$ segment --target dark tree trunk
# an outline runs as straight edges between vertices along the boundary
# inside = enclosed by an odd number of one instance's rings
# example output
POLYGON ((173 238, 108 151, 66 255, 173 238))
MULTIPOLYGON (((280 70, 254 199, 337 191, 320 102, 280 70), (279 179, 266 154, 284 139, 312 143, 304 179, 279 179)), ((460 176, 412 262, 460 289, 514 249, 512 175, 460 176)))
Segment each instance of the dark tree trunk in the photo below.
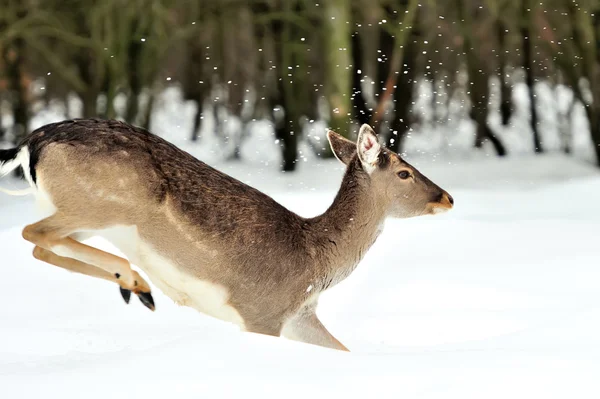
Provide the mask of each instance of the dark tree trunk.
POLYGON ((394 103, 395 114, 391 121, 390 127, 390 131, 386 140, 389 148, 398 153, 402 151, 403 140, 410 128, 411 124, 410 122, 416 75, 417 47, 418 32, 413 30, 405 45, 403 60, 403 66, 396 83, 397 87, 395 90, 393 99, 394 103))
POLYGON ((596 164, 600 167, 600 113, 594 109, 593 104, 585 107, 586 114, 588 118, 589 123, 589 127, 595 154, 596 156, 596 164))
POLYGON ((204 59, 206 56, 200 43, 196 40, 188 40, 187 45, 187 52, 188 56, 184 78, 184 84, 183 88, 186 99, 196 102, 197 108, 194 117, 194 125, 191 134, 191 140, 195 143, 199 138, 204 108, 204 104, 207 94, 211 90, 207 88, 209 82, 199 83, 205 79, 204 70, 204 59))
POLYGON ((85 90, 78 93, 79 96, 83 104, 82 111, 82 117, 85 118, 95 117, 98 115, 97 108, 98 92, 95 87, 94 76, 92 69, 92 60, 90 52, 85 50, 82 50, 74 54, 74 63, 82 80, 85 84, 85 90))
POLYGON ((469 92, 471 103, 470 117, 475 121, 477 126, 476 130, 475 147, 480 149, 483 145, 483 143, 486 139, 491 142, 498 156, 506 156, 506 150, 503 144, 491 129, 488 124, 487 120, 489 104, 489 94, 488 75, 475 68, 469 68, 469 78, 472 84, 469 92))
POLYGON ((486 139, 491 142, 498 156, 502 156, 506 155, 506 150, 500 139, 496 136, 489 126, 487 122, 489 103, 489 71, 486 64, 480 60, 480 56, 478 53, 480 46, 478 39, 472 32, 472 10, 469 4, 462 0, 457 0, 457 6, 459 18, 462 22, 462 28, 464 35, 463 49, 466 55, 468 75, 469 80, 467 90, 471 104, 470 115, 477 125, 474 146, 480 149, 486 139))
POLYGON ((297 138, 293 131, 294 126, 287 116, 276 128, 275 134, 277 138, 281 140, 283 160, 282 170, 285 172, 290 172, 295 170, 297 157, 297 138))
MULTIPOLYGON (((382 60, 377 62, 377 75, 375 83, 375 87, 376 89, 375 94, 381 94, 386 85, 386 81, 390 73, 392 59, 392 55, 394 51, 395 40, 387 30, 382 27, 379 31, 379 44, 378 49, 382 51, 377 55, 382 60)), ((391 9, 389 12, 392 15, 391 9)))
POLYGON ((504 146, 500 140, 496 136, 487 123, 487 109, 485 114, 480 107, 476 107, 478 108, 472 109, 471 116, 474 121, 475 121, 477 126, 475 148, 481 148, 485 139, 489 140, 492 144, 498 156, 506 156, 506 150, 504 146))
POLYGON ((395 40, 388 31, 382 28, 379 35, 379 45, 378 49, 382 51, 377 53, 380 59, 377 63, 377 75, 375 79, 375 100, 378 105, 378 109, 372 114, 371 121, 372 127, 377 131, 385 119, 386 120, 387 109, 383 107, 385 103, 382 98, 385 94, 384 88, 389 90, 388 83, 394 78, 390 74, 392 66, 392 61, 394 50, 395 40))
POLYGON ((598 166, 600 166, 600 121, 598 117, 596 117, 592 126, 591 125, 592 131, 591 130, 594 147, 597 163, 598 166))
MULTIPOLYGON (((296 167, 298 152, 298 137, 301 128, 299 122, 298 111, 295 104, 296 100, 294 96, 294 83, 288 79, 284 68, 278 68, 280 74, 277 77, 276 93, 272 93, 271 104, 282 106, 284 114, 283 119, 277 117, 277 115, 273 115, 273 119, 275 126, 275 135, 278 140, 282 150, 282 171, 287 172, 294 171, 296 167)), ((286 47, 287 41, 293 37, 293 31, 286 21, 274 21, 271 27, 274 41, 274 52, 277 65, 285 65, 292 60, 286 47)), ((286 11, 283 1, 277 4, 286 11)))
MULTIPOLYGON (((141 69, 144 67, 141 63, 143 48, 143 42, 138 38, 139 32, 138 34, 140 20, 138 18, 131 27, 131 39, 127 48, 128 58, 128 67, 127 71, 129 87, 129 95, 127 101, 127 106, 125 118, 127 122, 134 124, 139 124, 139 97, 143 87, 143 78, 140 73, 141 69)), ((145 36, 147 32, 142 32, 141 35, 145 36)))
POLYGON ((14 122, 12 128, 13 138, 16 145, 27 132, 29 119, 29 111, 27 101, 27 88, 25 85, 24 62, 25 42, 23 38, 18 38, 3 48, 3 56, 5 67, 5 73, 7 80, 7 88, 11 98, 11 103, 14 122))
POLYGON ((363 56, 360 38, 358 33, 352 34, 352 62, 353 66, 352 83, 352 102, 355 119, 361 124, 369 123, 371 116, 371 112, 369 111, 367 103, 362 90, 361 82, 363 74, 363 70, 362 66, 363 62, 363 56), (362 73, 358 73, 359 69, 362 73))
POLYGON ((498 74, 500 85, 500 104, 501 120, 503 125, 508 126, 513 112, 512 99, 512 91, 506 79, 507 77, 507 67, 505 50, 506 42, 506 27, 503 21, 500 19, 496 23, 499 49, 498 54, 498 74))
POLYGON ((285 95, 285 84, 283 79, 278 79, 278 92, 279 94, 277 103, 282 106, 285 114, 282 120, 277 121, 275 117, 275 134, 280 143, 282 150, 283 163, 282 168, 284 172, 294 171, 296 167, 297 156, 298 152, 298 134, 300 127, 294 109, 294 104, 288 100, 288 96, 285 95))
POLYGON ((127 100, 127 108, 125 118, 127 122, 134 124, 138 123, 139 107, 139 97, 142 89, 142 85, 141 80, 138 73, 136 72, 130 74, 130 85, 129 96, 127 100))
POLYGON ((141 122, 140 120, 140 125, 144 128, 148 130, 150 130, 151 124, 151 120, 154 103, 155 97, 153 93, 149 91, 148 97, 149 95, 148 100, 144 112, 141 122))
POLYGON ((533 65, 532 42, 530 34, 530 21, 531 19, 529 15, 532 12, 527 1, 523 0, 522 3, 522 17, 524 21, 521 28, 522 43, 523 49, 523 64, 526 75, 526 83, 528 88, 530 104, 530 123, 533 134, 534 150, 537 153, 542 153, 543 150, 538 128, 538 116, 536 106, 535 88, 534 87, 535 81, 533 65))
POLYGON ((198 140, 201 127, 202 118, 203 114, 203 106, 202 101, 203 100, 200 99, 196 100, 197 106, 194 117, 194 123, 191 137, 191 141, 195 142, 198 140))

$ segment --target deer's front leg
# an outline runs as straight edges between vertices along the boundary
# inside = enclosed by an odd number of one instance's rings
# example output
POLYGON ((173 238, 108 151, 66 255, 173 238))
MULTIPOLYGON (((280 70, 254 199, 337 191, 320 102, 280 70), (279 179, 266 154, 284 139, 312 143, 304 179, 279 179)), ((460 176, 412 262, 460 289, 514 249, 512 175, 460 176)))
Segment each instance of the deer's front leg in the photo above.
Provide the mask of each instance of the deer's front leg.
POLYGON ((285 324, 282 331, 282 335, 289 339, 330 348, 345 351, 349 351, 346 347, 331 334, 323 325, 318 318, 315 312, 316 308, 316 304, 301 309, 294 317, 285 324))

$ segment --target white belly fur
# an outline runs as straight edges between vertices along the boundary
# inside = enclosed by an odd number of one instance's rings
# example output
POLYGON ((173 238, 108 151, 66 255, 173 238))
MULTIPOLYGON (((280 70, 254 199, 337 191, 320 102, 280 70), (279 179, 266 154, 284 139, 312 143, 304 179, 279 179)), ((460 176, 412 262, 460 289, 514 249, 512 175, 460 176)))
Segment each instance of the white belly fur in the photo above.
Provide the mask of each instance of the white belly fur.
POLYGON ((134 264, 140 267, 148 276, 154 285, 178 304, 192 307, 201 312, 216 318, 236 324, 243 328, 244 324, 243 320, 236 310, 228 304, 229 294, 225 288, 217 284, 201 280, 181 271, 176 265, 161 255, 149 244, 140 239, 135 226, 120 226, 93 232, 98 236, 104 238, 120 250, 134 264))
POLYGON ((201 280, 186 273, 181 272, 177 266, 154 250, 152 246, 140 239, 135 226, 117 226, 108 229, 82 232, 79 236, 80 240, 94 236, 102 237, 113 245, 129 259, 131 263, 141 268, 147 275, 153 284, 174 301, 178 304, 191 307, 203 313, 221 320, 233 323, 244 329, 244 321, 236 310, 228 304, 229 294, 226 288, 210 282, 201 280))

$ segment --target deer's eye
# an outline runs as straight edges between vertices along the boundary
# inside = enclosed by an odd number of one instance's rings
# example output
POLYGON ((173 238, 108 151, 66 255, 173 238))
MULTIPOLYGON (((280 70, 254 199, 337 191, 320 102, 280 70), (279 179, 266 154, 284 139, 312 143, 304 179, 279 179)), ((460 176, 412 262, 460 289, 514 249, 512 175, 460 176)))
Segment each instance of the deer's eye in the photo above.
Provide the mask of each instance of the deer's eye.
POLYGON ((405 180, 409 178, 411 176, 409 172, 405 170, 398 172, 398 177, 403 180, 405 180))

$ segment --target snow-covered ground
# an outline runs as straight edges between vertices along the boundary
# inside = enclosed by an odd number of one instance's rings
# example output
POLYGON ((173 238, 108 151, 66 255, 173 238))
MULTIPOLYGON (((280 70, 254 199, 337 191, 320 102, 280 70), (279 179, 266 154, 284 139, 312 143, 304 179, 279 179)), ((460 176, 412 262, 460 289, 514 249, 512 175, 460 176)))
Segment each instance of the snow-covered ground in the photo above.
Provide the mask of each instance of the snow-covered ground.
MULTIPOLYGON (((600 392, 600 254, 599 235, 600 173, 591 167, 561 156, 553 156, 450 162, 411 159, 415 165, 454 196, 457 206, 450 213, 435 217, 388 221, 385 231, 353 275, 323 296, 318 313, 325 324, 352 352, 344 353, 281 339, 239 332, 235 327, 175 304, 155 289, 156 312, 150 312, 136 300, 125 306, 115 285, 42 264, 31 257, 32 246, 19 236, 23 225, 36 219, 31 198, 0 197, 0 398, 231 398, 244 397, 303 398, 511 398, 599 398, 600 392)), ((221 163, 216 166, 263 190, 304 217, 323 212, 333 198, 343 171, 336 161, 310 161, 302 162, 296 174, 283 174, 263 162, 221 163)), ((15 188, 22 183, 3 179, 1 186, 15 188)))

